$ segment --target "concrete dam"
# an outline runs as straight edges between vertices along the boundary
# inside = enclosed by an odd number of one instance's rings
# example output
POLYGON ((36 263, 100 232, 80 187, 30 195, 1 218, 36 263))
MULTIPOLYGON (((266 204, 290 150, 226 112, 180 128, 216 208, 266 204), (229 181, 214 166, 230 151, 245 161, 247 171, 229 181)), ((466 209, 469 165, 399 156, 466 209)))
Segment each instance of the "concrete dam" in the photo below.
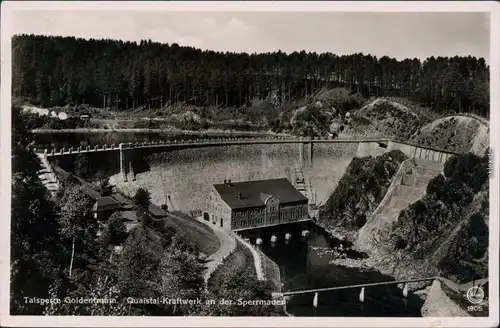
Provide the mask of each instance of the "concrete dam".
POLYGON ((112 176, 112 181, 125 193, 131 195, 141 186, 150 190, 153 202, 160 204, 167 203, 173 210, 194 211, 205 208, 207 196, 212 185, 228 180, 237 181, 279 178, 285 177, 294 183, 298 170, 312 193, 308 196, 317 205, 323 204, 335 189, 353 157, 376 156, 398 148, 409 157, 424 158, 443 163, 452 153, 388 140, 366 141, 314 140, 309 142, 281 142, 261 144, 235 144, 201 147, 177 148, 144 156, 149 166, 149 171, 137 174, 135 181, 124 182, 119 175, 112 176))
POLYGON ((137 173, 135 181, 124 182, 120 174, 114 175, 111 180, 120 190, 132 196, 138 188, 143 187, 148 189, 151 193, 152 201, 158 204, 166 203, 166 196, 170 196, 169 206, 175 210, 188 211, 193 211, 205 208, 206 198, 213 184, 221 183, 225 180, 240 181, 279 178, 287 178, 293 181, 296 168, 300 168, 305 179, 316 192, 316 200, 318 204, 325 200, 333 191, 358 149, 358 143, 314 144, 311 161, 301 162, 302 154, 301 145, 294 143, 282 144, 263 144, 229 145, 197 148, 175 149, 165 152, 149 154, 145 159, 149 166, 149 170, 142 173, 137 173))
POLYGON ((138 188, 143 187, 151 192, 152 201, 157 204, 168 204, 172 210, 193 211, 205 208, 206 198, 212 185, 228 180, 239 181, 280 178, 288 178, 293 183, 299 176, 309 193, 305 196, 320 206, 334 190, 353 157, 377 156, 394 149, 399 149, 409 157, 423 158, 443 163, 452 153, 440 150, 384 139, 343 140, 268 138, 247 139, 225 138, 227 139, 175 141, 96 146, 76 149, 44 150, 43 153, 51 160, 62 162, 71 162, 77 154, 85 154, 91 158, 98 159, 98 165, 109 168, 114 174, 111 178, 111 182, 127 195, 133 195, 138 188), (130 177, 126 179, 128 173, 132 173, 130 177))

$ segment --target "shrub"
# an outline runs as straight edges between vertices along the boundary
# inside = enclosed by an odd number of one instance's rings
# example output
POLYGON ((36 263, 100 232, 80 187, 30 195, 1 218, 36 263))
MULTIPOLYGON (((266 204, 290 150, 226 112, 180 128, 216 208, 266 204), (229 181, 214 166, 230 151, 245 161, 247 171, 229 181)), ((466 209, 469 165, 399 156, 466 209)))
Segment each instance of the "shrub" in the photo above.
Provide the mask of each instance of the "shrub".
POLYGON ((359 228, 363 227, 366 223, 367 222, 366 215, 364 214, 357 216, 355 220, 355 225, 358 229, 359 228))
POLYGON ((127 233, 126 227, 123 221, 123 218, 120 212, 116 212, 111 215, 108 221, 107 229, 109 233, 110 245, 119 245, 123 243, 126 239, 128 234, 127 233))
POLYGON ((78 154, 75 160, 74 167, 74 171, 77 176, 84 178, 88 177, 88 176, 90 172, 90 164, 88 159, 86 155, 82 154, 78 154))
POLYGON ((407 244, 407 243, 402 237, 398 236, 396 240, 395 247, 395 248, 399 250, 404 249, 406 248, 407 244))
POLYGON ((147 209, 149 205, 150 201, 150 195, 149 191, 143 188, 139 188, 136 192, 133 198, 134 202, 136 206, 142 209, 147 209))
POLYGON ((109 179, 107 178, 103 178, 105 179, 100 179, 99 183, 99 189, 103 197, 104 196, 109 196, 112 194, 113 190, 113 185, 112 187, 109 183, 109 179))
POLYGON ((430 180, 427 186, 426 190, 427 194, 437 194, 442 188, 444 184, 445 180, 444 176, 441 174, 439 174, 439 175, 430 180))

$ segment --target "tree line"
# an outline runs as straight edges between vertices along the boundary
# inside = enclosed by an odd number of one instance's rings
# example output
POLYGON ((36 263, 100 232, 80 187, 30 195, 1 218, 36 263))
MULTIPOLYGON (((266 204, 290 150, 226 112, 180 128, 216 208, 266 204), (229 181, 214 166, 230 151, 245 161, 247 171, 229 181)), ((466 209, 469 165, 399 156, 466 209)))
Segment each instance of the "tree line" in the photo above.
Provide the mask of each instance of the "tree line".
MULTIPOLYGON (((61 179, 61 186, 56 197, 51 197, 38 176, 42 166, 37 156, 33 151, 33 136, 26 130, 25 117, 18 108, 12 108, 13 117, 12 132, 12 172, 11 235, 11 284, 10 315, 96 315, 100 316, 137 315, 181 316, 186 315, 282 315, 278 307, 248 307, 233 309, 221 304, 207 304, 203 301, 217 297, 213 290, 206 291, 203 277, 204 265, 198 245, 193 243, 185 234, 167 223, 165 218, 157 219, 149 213, 150 195, 146 190, 139 189, 133 199, 134 209, 137 220, 135 227, 126 228, 123 212, 116 212, 108 216, 95 217, 92 208, 95 202, 84 186, 69 179, 61 179), (160 298, 202 300, 202 304, 145 304, 141 302, 132 303, 126 299, 147 299, 160 298), (65 302, 66 297, 72 300, 85 299, 109 299, 116 303, 103 303, 81 304, 74 302, 65 302)), ((225 286, 225 297, 257 299, 271 299, 271 290, 266 282, 261 282, 244 270, 229 273, 228 281, 245 281, 240 285, 225 286)), ((102 196, 109 196, 113 191, 106 178, 94 186, 102 196)), ((76 173, 84 175, 88 173, 88 164, 82 156, 78 162, 76 173)))
POLYGON ((191 47, 145 41, 139 43, 116 40, 86 40, 81 38, 28 35, 13 36, 13 96, 25 98, 44 106, 88 104, 95 107, 126 110, 139 107, 152 108, 161 108, 167 105, 181 102, 203 107, 209 106, 238 107, 249 105, 256 99, 263 99, 271 95, 281 104, 308 96, 320 89, 341 86, 365 96, 393 96, 410 98, 440 113, 459 112, 469 112, 484 116, 489 116, 489 67, 483 58, 469 57, 429 57, 423 62, 416 58, 399 60, 385 56, 379 58, 361 53, 339 56, 331 53, 297 52, 287 54, 280 51, 256 54, 204 51, 191 47))

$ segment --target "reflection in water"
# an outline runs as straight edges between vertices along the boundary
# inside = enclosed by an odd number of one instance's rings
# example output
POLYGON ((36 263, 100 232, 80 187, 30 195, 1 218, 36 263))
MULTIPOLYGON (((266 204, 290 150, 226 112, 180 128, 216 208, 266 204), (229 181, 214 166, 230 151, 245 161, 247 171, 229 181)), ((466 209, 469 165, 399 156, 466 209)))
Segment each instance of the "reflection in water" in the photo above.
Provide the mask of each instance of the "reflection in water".
MULTIPOLYGON (((331 238, 320 228, 310 224, 306 227, 303 223, 270 228, 259 231, 251 231, 244 233, 254 243, 257 236, 263 238, 262 251, 280 267, 283 291, 289 291, 349 285, 394 280, 393 278, 376 272, 363 269, 355 269, 338 266, 328 263, 335 257, 333 249, 340 245, 340 241, 331 238), (310 237, 305 238, 300 236, 303 229, 311 231, 310 237), (285 241, 284 237, 286 232, 291 233, 292 237, 291 241, 285 241), (275 234, 278 238, 277 243, 270 243, 270 237, 275 234)), ((364 303, 359 300, 360 289, 352 289, 324 292, 318 294, 318 308, 313 307, 314 294, 303 294, 291 296, 287 302, 287 311, 294 316, 370 316, 417 317, 421 316, 420 311, 423 301, 413 294, 409 294, 408 298, 404 298, 400 289, 395 285, 369 287, 365 289, 364 303)), ((360 254, 350 251, 347 256, 352 257, 360 254)))

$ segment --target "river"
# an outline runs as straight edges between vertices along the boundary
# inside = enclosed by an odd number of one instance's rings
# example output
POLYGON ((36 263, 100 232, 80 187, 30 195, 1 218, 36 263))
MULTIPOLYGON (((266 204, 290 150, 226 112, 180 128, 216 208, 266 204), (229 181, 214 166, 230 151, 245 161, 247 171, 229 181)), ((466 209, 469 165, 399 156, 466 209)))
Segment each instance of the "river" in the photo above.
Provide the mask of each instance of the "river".
MULTIPOLYGON (((266 230, 261 232, 263 243, 261 247, 262 251, 280 267, 283 291, 289 291, 349 285, 393 280, 395 279, 372 270, 348 268, 328 263, 334 258, 333 249, 340 245, 340 241, 332 238, 322 229, 312 224, 308 228, 312 233, 306 238, 301 237, 302 226, 297 224, 284 226, 266 230), (279 238, 275 244, 270 243, 270 238, 273 233, 279 238), (292 233, 291 241, 285 241, 284 236, 286 232, 292 233)), ((402 317, 421 317, 420 310, 424 302, 419 297, 410 293, 407 298, 402 296, 402 290, 395 285, 366 288, 364 303, 359 300, 360 289, 350 289, 338 291, 322 292, 318 294, 318 305, 316 309, 313 305, 314 294, 305 294, 292 296, 287 302, 287 311, 294 316, 357 316, 402 317)), ((355 252, 349 252, 348 257, 360 256, 355 252)))

